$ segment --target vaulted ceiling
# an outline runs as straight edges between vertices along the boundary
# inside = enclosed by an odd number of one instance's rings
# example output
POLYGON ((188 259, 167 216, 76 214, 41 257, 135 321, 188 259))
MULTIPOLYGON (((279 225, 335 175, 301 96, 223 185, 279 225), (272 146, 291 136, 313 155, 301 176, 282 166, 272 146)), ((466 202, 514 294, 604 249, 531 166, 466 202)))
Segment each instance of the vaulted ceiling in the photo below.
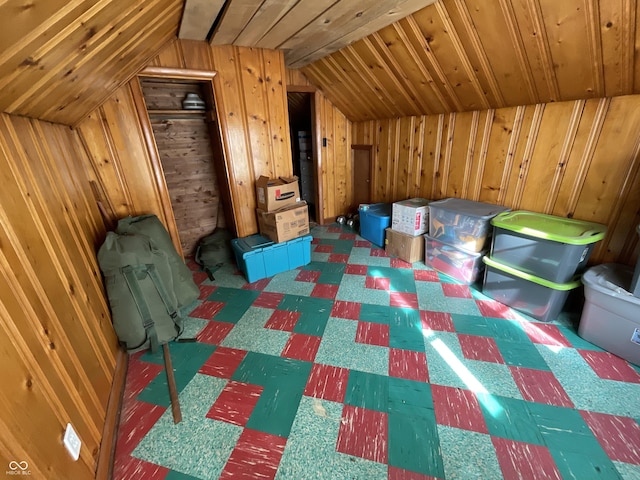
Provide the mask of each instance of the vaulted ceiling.
POLYGON ((9 0, 0 0, 0 111, 73 125, 103 102, 119 86, 140 70, 165 43, 176 37, 204 38, 212 44, 231 44, 284 50, 287 67, 300 69, 352 121, 510 106, 582 98, 640 93, 640 9, 634 0, 185 0, 9 0))

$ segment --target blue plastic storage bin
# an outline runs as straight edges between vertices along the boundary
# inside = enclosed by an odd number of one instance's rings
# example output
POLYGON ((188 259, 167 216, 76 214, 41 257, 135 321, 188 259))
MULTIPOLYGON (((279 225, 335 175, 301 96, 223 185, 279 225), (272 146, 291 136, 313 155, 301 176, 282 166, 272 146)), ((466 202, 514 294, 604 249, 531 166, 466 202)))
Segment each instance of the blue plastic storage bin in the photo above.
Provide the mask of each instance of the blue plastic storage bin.
POLYGON ((360 235, 367 240, 384 249, 385 235, 385 229, 390 227, 391 221, 391 217, 392 205, 387 203, 379 203, 377 204, 361 205, 359 209, 360 227, 360 235))
POLYGON ((276 244, 261 235, 253 235, 248 237, 235 239, 231 241, 238 267, 242 272, 249 283, 278 274, 309 263, 310 255, 311 235, 276 244))

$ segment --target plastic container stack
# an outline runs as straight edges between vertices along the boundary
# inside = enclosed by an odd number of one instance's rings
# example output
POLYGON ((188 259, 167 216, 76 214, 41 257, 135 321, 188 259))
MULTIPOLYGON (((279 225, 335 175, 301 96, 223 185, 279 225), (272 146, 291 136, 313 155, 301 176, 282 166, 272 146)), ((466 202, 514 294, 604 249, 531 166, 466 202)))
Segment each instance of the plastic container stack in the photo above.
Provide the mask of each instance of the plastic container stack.
POLYGON ((429 233, 425 237, 425 263, 440 272, 450 276, 463 283, 470 284, 475 282, 484 266, 481 260, 488 248, 491 232, 490 219, 509 208, 490 204, 455 198, 449 198, 429 203, 429 233))
POLYGON ((562 309, 570 292, 580 286, 579 275, 585 268, 595 244, 606 235, 606 227, 600 224, 525 211, 515 211, 502 213, 491 220, 494 229, 490 253, 484 260, 487 266, 484 277, 483 291, 487 296, 544 322, 555 319, 562 309))

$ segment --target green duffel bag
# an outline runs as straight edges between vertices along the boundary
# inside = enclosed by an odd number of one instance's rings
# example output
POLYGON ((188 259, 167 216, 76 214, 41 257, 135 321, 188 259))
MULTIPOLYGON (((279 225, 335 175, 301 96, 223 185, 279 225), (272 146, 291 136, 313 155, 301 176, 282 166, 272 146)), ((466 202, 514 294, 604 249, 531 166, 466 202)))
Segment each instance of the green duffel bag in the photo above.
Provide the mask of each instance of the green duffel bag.
POLYGON ((202 238, 198 243, 195 255, 195 262, 200 265, 202 270, 206 272, 210 280, 215 280, 213 273, 223 265, 233 261, 233 253, 231 247, 231 243, 232 235, 227 229, 216 229, 212 234, 202 238))
POLYGON ((173 278, 173 289, 178 302, 178 308, 184 307, 195 301, 200 295, 199 289, 193 280, 193 276, 191 271, 185 264, 182 258, 177 252, 166 229, 156 215, 141 215, 143 216, 128 217, 120 219, 115 232, 121 234, 133 233, 145 235, 153 239, 156 245, 166 253, 173 278))
POLYGON ((98 253, 98 262, 105 278, 106 289, 112 315, 113 326, 120 341, 128 351, 133 352, 148 348, 155 352, 159 346, 176 338, 182 331, 182 319, 179 313, 176 296, 173 291, 172 273, 166 253, 155 245, 154 241, 145 235, 129 234, 125 235, 109 232, 98 253))

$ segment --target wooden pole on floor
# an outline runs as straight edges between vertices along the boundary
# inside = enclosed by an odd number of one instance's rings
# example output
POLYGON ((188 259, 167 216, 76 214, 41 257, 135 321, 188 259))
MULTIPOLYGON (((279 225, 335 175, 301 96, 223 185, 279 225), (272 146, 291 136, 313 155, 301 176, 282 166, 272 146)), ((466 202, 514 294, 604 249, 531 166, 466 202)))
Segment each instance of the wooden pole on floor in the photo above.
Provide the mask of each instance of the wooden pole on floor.
POLYGON ((176 384, 168 345, 166 342, 163 346, 163 353, 167 378, 174 424, 181 422, 182 418, 176 384))

